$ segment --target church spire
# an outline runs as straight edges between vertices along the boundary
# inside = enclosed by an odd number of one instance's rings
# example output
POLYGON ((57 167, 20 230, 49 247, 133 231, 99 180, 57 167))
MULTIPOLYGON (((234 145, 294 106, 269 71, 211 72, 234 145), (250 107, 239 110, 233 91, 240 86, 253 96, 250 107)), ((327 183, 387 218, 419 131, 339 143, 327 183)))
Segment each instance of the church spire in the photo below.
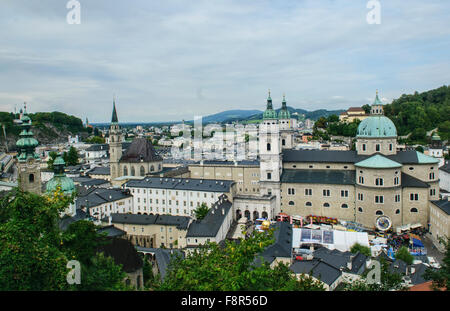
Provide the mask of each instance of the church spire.
POLYGON ((113 102, 113 107, 112 118, 111 123, 118 123, 117 112, 116 113, 115 101, 115 97, 114 95, 113 102))

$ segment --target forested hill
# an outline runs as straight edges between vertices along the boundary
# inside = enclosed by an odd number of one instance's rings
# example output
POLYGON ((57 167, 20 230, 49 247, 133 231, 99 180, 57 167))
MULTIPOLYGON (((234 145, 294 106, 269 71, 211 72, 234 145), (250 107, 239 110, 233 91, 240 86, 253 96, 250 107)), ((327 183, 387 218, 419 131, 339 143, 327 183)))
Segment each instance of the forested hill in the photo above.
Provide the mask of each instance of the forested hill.
POLYGON ((437 128, 442 140, 446 140, 450 139, 450 86, 443 86, 439 88, 421 93, 416 92, 412 95, 407 95, 403 94, 400 98, 395 100, 390 104, 384 106, 385 115, 393 121, 397 128, 398 135, 403 136, 411 133, 410 140, 419 142, 426 140, 426 132, 431 130, 437 128))
MULTIPOLYGON (((32 121, 32 130, 35 135, 35 138, 42 144, 61 142, 67 141, 67 135, 79 135, 83 137, 88 135, 89 131, 92 131, 92 129, 84 127, 82 120, 74 116, 59 112, 39 112, 35 113, 30 113, 29 116, 32 121)), ((19 114, 14 115, 14 113, 6 112, 0 112, 0 123, 5 126, 7 140, 9 149, 13 149, 15 146, 15 142, 18 138, 21 130, 19 125, 15 124, 13 120, 18 119, 19 114)), ((5 144, 5 138, 2 128, 0 138, 1 147, 3 148, 5 144)))

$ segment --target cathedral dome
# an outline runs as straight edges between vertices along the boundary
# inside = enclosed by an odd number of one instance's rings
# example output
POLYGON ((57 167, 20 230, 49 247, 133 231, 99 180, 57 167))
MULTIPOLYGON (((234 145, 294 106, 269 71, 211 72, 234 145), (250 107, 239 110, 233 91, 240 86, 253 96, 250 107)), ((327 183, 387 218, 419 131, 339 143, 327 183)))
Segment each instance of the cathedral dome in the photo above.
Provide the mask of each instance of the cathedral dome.
POLYGON ((393 122, 388 118, 382 115, 376 116, 371 116, 363 120, 359 125, 357 131, 357 137, 372 138, 378 138, 397 137, 397 133, 396 128, 393 122))
POLYGON ((75 187, 74 183, 72 179, 66 176, 61 176, 57 175, 59 176, 55 176, 47 183, 46 188, 47 192, 52 192, 56 191, 56 190, 59 185, 61 187, 61 191, 67 194, 71 194, 74 191, 75 187))
POLYGON ((46 188, 47 192, 52 192, 56 191, 58 187, 61 187, 61 191, 67 194, 71 194, 75 190, 75 186, 73 180, 65 175, 64 170, 65 162, 61 156, 59 156, 53 161, 54 173, 54 177, 47 182, 46 188))

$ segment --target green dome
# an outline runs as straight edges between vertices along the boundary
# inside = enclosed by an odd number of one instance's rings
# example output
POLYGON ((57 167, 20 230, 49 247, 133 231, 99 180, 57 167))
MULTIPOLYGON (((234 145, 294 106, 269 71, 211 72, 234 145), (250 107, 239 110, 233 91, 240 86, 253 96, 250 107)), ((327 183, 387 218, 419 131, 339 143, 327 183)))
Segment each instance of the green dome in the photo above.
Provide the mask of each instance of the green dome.
POLYGON ((22 138, 18 140, 16 144, 18 148, 35 147, 39 145, 37 144, 39 144, 37 140, 33 138, 25 137, 27 138, 22 138))
POLYGON ((281 119, 290 119, 290 113, 287 108, 285 97, 285 95, 283 95, 282 107, 278 114, 278 118, 281 119))
POLYGON ((377 116, 371 116, 363 120, 359 125, 357 131, 357 137, 377 138, 392 137, 397 137, 397 133, 396 128, 393 122, 388 118, 382 115, 377 116))
POLYGON ((71 194, 74 191, 75 187, 73 180, 71 178, 64 176, 56 175, 47 183, 46 188, 47 192, 52 192, 56 191, 57 187, 60 186, 62 191, 67 194, 71 194))
POLYGON ((272 104, 272 100, 270 96, 270 92, 269 90, 269 95, 267 101, 267 107, 263 114, 263 119, 277 119, 277 114, 275 110, 273 108, 272 104))
POLYGON ((275 110, 271 109, 268 109, 264 111, 263 115, 263 119, 277 119, 277 114, 275 110))

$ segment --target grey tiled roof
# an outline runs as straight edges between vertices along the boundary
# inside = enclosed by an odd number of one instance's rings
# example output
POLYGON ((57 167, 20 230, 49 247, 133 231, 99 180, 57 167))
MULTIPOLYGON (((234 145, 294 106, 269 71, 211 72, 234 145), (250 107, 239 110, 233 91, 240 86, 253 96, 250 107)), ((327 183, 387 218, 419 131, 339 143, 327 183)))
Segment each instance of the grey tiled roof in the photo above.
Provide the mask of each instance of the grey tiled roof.
POLYGON ((108 151, 109 149, 109 145, 107 144, 93 144, 87 148, 86 151, 108 151))
POLYGON ((307 183, 330 184, 353 185, 355 184, 355 171, 353 170, 304 170, 288 169, 284 169, 281 178, 281 183, 307 183))
POLYGON ((127 234, 126 233, 126 232, 118 228, 114 227, 114 225, 110 225, 101 228, 97 230, 97 232, 102 233, 106 233, 108 237, 119 237, 127 234))
POLYGON ((186 237, 216 237, 216 236, 226 217, 232 207, 232 203, 227 200, 221 203, 217 203, 210 209, 205 217, 201 220, 197 220, 191 223, 187 232, 186 237))
POLYGON ((94 168, 88 172, 86 173, 89 175, 110 175, 110 168, 108 167, 96 167, 94 168))
POLYGON ((157 188, 179 190, 191 190, 195 191, 216 192, 229 192, 231 187, 234 183, 234 181, 226 180, 218 180, 179 178, 148 177, 142 180, 131 180, 125 183, 125 187, 153 188, 157 188))
POLYGON ((133 196, 129 194, 126 194, 123 190, 119 189, 115 189, 95 188, 94 187, 89 189, 88 194, 83 196, 79 196, 76 201, 77 208, 80 208, 82 206, 87 206, 88 203, 90 207, 94 207, 105 203, 112 202, 133 196))
POLYGON ((450 215, 450 201, 446 200, 442 200, 432 201, 433 204, 438 207, 448 215, 450 215))
POLYGON ((172 225, 177 226, 178 229, 182 229, 186 230, 188 227, 191 218, 186 216, 159 215, 147 215, 133 214, 113 213, 111 215, 112 219, 112 223, 140 224, 145 225, 153 224, 168 225, 172 225))
POLYGON ((275 243, 269 246, 265 250, 257 255, 253 263, 258 266, 261 264, 261 257, 266 262, 270 264, 277 258, 281 257, 284 258, 292 258, 292 225, 288 223, 284 222, 278 222, 274 225, 270 226, 275 229, 274 234, 275 243))
POLYGON ((321 260, 336 268, 337 269, 342 269, 340 268, 346 269, 347 267, 347 263, 351 261, 351 257, 354 255, 350 252, 342 252, 338 250, 330 250, 324 246, 313 252, 313 257, 321 260))
MULTIPOLYGON (((356 151, 352 150, 348 151, 330 150, 303 150, 305 149, 298 150, 291 149, 283 151, 283 162, 306 162, 329 163, 347 163, 352 164, 366 159, 374 155, 358 155, 356 151)), ((396 162, 404 164, 415 164, 419 163, 417 156, 417 152, 414 150, 408 150, 404 151, 399 151, 394 155, 386 155, 386 157, 396 162)))
POLYGON ((157 155, 155 150, 152 144, 148 139, 144 138, 137 138, 132 141, 130 146, 126 149, 125 153, 121 156, 120 162, 131 163, 149 162, 162 161, 163 159, 158 155, 157 155))
POLYGON ((80 185, 83 186, 92 186, 105 184, 110 182, 109 181, 102 179, 94 179, 88 178, 91 180, 86 180, 81 182, 80 185))
POLYGON ((447 173, 450 173, 450 162, 448 161, 446 161, 444 165, 439 168, 439 170, 443 171, 447 173))
POLYGON ((320 280, 328 285, 331 285, 341 276, 342 272, 338 269, 331 265, 319 259, 312 259, 314 260, 296 261, 291 265, 290 270, 297 274, 305 273, 316 278, 320 280))
POLYGON ((431 187, 426 183, 414 177, 402 172, 401 175, 401 181, 402 187, 406 187, 423 188, 427 188, 431 187))

